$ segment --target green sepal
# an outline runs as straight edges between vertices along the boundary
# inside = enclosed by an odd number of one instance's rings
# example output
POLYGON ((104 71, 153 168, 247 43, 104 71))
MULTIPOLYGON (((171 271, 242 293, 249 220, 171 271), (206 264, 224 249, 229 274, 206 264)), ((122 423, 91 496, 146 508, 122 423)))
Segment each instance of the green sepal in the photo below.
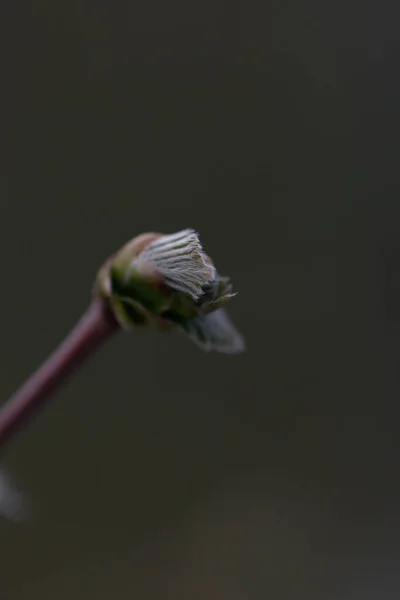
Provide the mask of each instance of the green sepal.
POLYGON ((128 279, 123 271, 115 265, 111 265, 110 270, 110 284, 111 288, 110 293, 113 300, 128 305, 128 313, 133 305, 135 311, 137 306, 142 306, 147 313, 159 314, 165 310, 169 303, 171 294, 163 286, 156 282, 147 280, 142 276, 132 271, 128 279))

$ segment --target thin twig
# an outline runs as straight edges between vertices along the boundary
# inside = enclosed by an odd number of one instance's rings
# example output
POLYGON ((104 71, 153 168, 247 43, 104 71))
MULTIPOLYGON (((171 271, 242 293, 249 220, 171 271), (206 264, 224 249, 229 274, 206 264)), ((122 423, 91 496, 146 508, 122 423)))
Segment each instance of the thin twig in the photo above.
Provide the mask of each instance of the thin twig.
POLYGON ((97 349, 117 331, 119 327, 111 313, 105 307, 103 302, 99 298, 94 298, 84 315, 67 337, 44 363, 15 393, 0 409, 0 448, 4 445, 19 428, 50 395, 58 387, 91 356, 95 353, 97 349))

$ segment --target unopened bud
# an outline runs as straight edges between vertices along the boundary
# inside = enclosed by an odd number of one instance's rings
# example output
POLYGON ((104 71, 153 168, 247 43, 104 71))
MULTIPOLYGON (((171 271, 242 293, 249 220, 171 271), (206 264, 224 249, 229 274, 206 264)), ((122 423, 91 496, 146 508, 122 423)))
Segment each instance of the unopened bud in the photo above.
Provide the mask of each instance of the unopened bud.
POLYGON ((204 251, 200 243, 197 233, 191 229, 186 229, 177 233, 167 235, 152 233, 139 235, 127 244, 109 260, 99 272, 97 283, 97 290, 110 307, 122 327, 129 328, 134 325, 145 324, 153 324, 161 329, 175 326, 187 334, 204 349, 232 353, 244 351, 243 339, 234 327, 221 307, 233 296, 229 279, 218 274, 212 261, 204 251), (212 319, 207 318, 211 313, 215 313, 212 319))

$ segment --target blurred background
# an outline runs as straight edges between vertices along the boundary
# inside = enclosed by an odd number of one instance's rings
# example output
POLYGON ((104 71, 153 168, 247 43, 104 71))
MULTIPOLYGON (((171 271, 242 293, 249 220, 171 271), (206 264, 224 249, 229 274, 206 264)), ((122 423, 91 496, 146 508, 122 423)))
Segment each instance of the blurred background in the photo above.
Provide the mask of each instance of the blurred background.
POLYGON ((3 402, 69 331, 88 304, 93 276, 104 259, 134 235, 147 230, 173 231, 193 226, 221 272, 231 275, 238 294, 228 310, 248 342, 247 354, 233 357, 204 354, 181 336, 141 331, 112 341, 6 449, 0 464, 21 486, 30 504, 25 522, 0 521, 0 593, 5 600, 89 599, 204 600, 395 599, 400 595, 399 366, 400 357, 399 52, 397 5, 389 2, 296 0, 240 3, 213 2, 118 2, 22 0, 0 4, 1 131, 0 142, 0 243, 2 266, 0 394, 3 402))

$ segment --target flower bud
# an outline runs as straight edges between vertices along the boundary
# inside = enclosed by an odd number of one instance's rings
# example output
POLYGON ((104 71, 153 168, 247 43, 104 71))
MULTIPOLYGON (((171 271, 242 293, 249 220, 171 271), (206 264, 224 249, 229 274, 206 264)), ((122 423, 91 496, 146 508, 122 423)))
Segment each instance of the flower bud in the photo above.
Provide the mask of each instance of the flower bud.
POLYGON ((206 350, 215 350, 227 353, 241 352, 245 349, 243 339, 234 327, 221 307, 233 296, 229 278, 219 276, 213 263, 201 246, 197 233, 190 228, 174 234, 147 233, 138 236, 128 243, 106 263, 99 273, 97 281, 97 290, 110 307, 122 327, 127 328, 142 324, 152 324, 161 329, 177 328, 184 332, 199 345, 206 350))

